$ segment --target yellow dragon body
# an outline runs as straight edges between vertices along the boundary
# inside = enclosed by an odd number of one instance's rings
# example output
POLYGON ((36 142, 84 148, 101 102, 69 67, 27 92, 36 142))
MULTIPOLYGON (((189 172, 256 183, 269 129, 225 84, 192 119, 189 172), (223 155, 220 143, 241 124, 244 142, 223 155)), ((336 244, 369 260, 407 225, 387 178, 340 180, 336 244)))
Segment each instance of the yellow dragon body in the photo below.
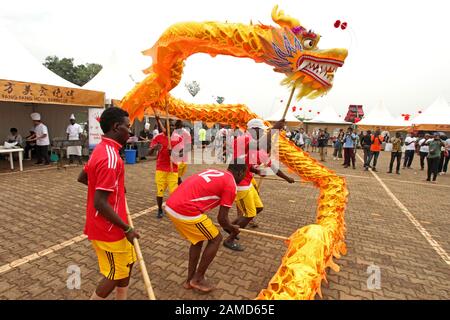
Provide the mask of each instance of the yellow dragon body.
MULTIPOLYGON (((170 96, 169 92, 180 83, 185 59, 196 53, 207 53, 213 56, 222 55, 250 58, 259 63, 265 63, 274 67, 274 71, 283 73, 287 76, 283 83, 298 90, 298 98, 306 97, 313 98, 325 94, 332 86, 335 71, 342 66, 347 55, 347 49, 318 50, 317 46, 320 39, 319 35, 307 30, 295 19, 284 14, 276 6, 272 12, 272 18, 280 27, 210 22, 198 23, 194 22, 180 23, 173 25, 166 30, 154 46, 143 53, 152 57, 153 61, 152 66, 144 71, 149 75, 125 96, 120 106, 129 112, 131 119, 143 117, 146 109, 151 108, 163 110, 167 107, 170 114, 185 120, 227 124, 244 128, 248 120, 259 117, 242 104, 227 105, 206 105, 190 104, 170 96)), ((346 253, 344 215, 348 193, 344 179, 322 165, 287 139, 283 132, 278 138, 279 160, 304 180, 312 182, 321 190, 318 202, 316 223, 301 228, 292 234, 287 242, 288 248, 284 256, 280 267, 269 283, 267 288, 260 292, 257 299, 313 299, 320 290, 321 281, 325 278, 327 266, 339 271, 332 259, 346 253)))

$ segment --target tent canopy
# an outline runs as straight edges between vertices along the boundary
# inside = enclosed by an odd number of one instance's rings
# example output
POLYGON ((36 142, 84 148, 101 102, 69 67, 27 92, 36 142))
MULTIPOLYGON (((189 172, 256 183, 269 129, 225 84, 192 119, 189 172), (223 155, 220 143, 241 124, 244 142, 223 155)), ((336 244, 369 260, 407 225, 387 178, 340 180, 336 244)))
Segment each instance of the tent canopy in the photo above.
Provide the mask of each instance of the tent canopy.
POLYGON ((399 120, 394 118, 389 111, 382 100, 380 103, 371 110, 366 117, 365 117, 360 121, 357 124, 360 129, 366 129, 379 128, 382 130, 397 130, 406 129, 403 123, 399 120))
MULTIPOLYGON (((286 115, 285 119, 288 126, 296 126, 301 124, 301 121, 296 118, 291 110, 291 108, 290 107, 286 115)), ((275 122, 279 121, 282 117, 284 112, 284 107, 280 108, 274 112, 271 116, 265 118, 264 120, 271 122, 275 122)))
POLYGON ((411 121, 414 125, 414 130, 450 130, 450 107, 447 101, 443 97, 439 97, 426 109, 421 114, 416 117, 411 121))
POLYGON ((0 37, 5 45, 0 52, 0 101, 35 103, 75 105, 88 106, 103 106, 104 102, 104 96, 103 92, 99 92, 84 90, 72 83, 62 78, 45 67, 38 61, 5 29, 0 26, 0 37))
POLYGON ((312 123, 325 124, 338 124, 349 125, 352 123, 346 121, 339 117, 333 107, 329 106, 327 106, 319 113, 321 114, 316 115, 313 119, 304 121, 304 123, 308 123, 314 124, 312 123))
POLYGON ((120 63, 116 53, 114 51, 108 63, 104 65, 101 71, 87 83, 82 87, 85 89, 100 91, 105 92, 105 98, 108 100, 121 100, 136 84, 133 79, 131 73, 126 70, 120 63))

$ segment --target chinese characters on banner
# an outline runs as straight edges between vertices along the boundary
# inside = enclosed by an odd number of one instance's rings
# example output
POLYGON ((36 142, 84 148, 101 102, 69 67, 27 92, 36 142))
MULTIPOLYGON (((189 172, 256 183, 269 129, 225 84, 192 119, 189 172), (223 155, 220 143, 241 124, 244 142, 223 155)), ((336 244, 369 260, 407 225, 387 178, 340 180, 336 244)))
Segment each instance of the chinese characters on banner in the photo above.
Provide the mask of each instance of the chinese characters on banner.
POLYGON ((101 135, 103 135, 103 132, 100 126, 100 117, 104 110, 105 109, 93 108, 89 108, 88 113, 89 136, 89 149, 93 149, 101 140, 101 135))
POLYGON ((24 102, 29 103, 56 104, 100 107, 104 107, 104 93, 100 92, 74 88, 70 88, 41 84, 4 80, 0 79, 0 101, 24 102))

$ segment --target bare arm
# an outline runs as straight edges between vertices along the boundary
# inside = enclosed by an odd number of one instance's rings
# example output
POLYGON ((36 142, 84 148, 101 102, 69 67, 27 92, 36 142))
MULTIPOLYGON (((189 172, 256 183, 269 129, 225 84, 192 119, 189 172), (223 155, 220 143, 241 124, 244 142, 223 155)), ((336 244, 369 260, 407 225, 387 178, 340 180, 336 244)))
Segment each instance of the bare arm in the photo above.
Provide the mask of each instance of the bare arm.
POLYGON ((276 173, 277 176, 283 179, 289 183, 294 183, 295 181, 292 177, 288 176, 282 171, 279 169, 276 173))
POLYGON ((83 170, 82 170, 79 175, 77 181, 83 184, 88 185, 88 177, 87 173, 83 170))
POLYGON ((104 218, 123 230, 128 240, 132 243, 134 238, 139 238, 139 234, 131 228, 131 230, 129 225, 125 223, 113 209, 108 202, 108 198, 111 192, 103 190, 96 190, 94 197, 94 206, 98 213, 104 217, 104 218), (124 231, 130 230, 129 233, 124 231))
POLYGON ((233 239, 238 233, 239 235, 239 227, 230 223, 228 215, 230 208, 224 206, 220 206, 219 212, 218 215, 218 221, 221 227, 225 230, 230 233, 230 238, 232 235, 233 239))

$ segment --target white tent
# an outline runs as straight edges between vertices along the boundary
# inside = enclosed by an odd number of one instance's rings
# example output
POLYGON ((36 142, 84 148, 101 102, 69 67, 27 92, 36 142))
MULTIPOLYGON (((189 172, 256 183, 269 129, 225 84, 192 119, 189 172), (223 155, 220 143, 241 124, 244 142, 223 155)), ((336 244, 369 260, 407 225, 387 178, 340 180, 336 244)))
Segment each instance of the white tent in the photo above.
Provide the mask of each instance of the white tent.
POLYGON ((439 97, 426 109, 421 114, 416 117, 411 121, 414 125, 414 130, 450 130, 450 107, 447 101, 443 97, 439 97))
MULTIPOLYGON (((291 108, 290 107, 286 115, 285 120, 287 125, 290 126, 300 125, 301 121, 296 118, 294 114, 291 110, 291 108)), ((277 110, 270 116, 265 118, 264 120, 271 122, 275 122, 279 121, 282 117, 285 109, 284 108, 286 107, 282 107, 277 110)))
POLYGON ((82 87, 85 89, 101 91, 105 92, 105 100, 121 100, 136 84, 131 72, 125 69, 119 61, 117 55, 114 51, 109 61, 109 62, 105 64, 100 72, 96 76, 82 87))
POLYGON ((0 71, 0 79, 18 81, 24 81, 28 82, 73 88, 78 88, 80 87, 62 78, 45 67, 30 53, 4 28, 0 27, 0 38, 5 46, 2 46, 2 50, 0 50, 0 62, 1 66, 0 71))
POLYGON ((332 106, 327 106, 317 115, 312 119, 310 120, 304 121, 304 123, 311 123, 332 124, 341 124, 346 125, 351 124, 350 122, 346 122, 344 119, 340 118, 332 106))
POLYGON ((379 128, 382 130, 395 130, 402 129, 403 127, 402 123, 398 120, 393 117, 383 102, 382 101, 376 106, 360 121, 357 124, 360 129, 368 129, 379 128))

